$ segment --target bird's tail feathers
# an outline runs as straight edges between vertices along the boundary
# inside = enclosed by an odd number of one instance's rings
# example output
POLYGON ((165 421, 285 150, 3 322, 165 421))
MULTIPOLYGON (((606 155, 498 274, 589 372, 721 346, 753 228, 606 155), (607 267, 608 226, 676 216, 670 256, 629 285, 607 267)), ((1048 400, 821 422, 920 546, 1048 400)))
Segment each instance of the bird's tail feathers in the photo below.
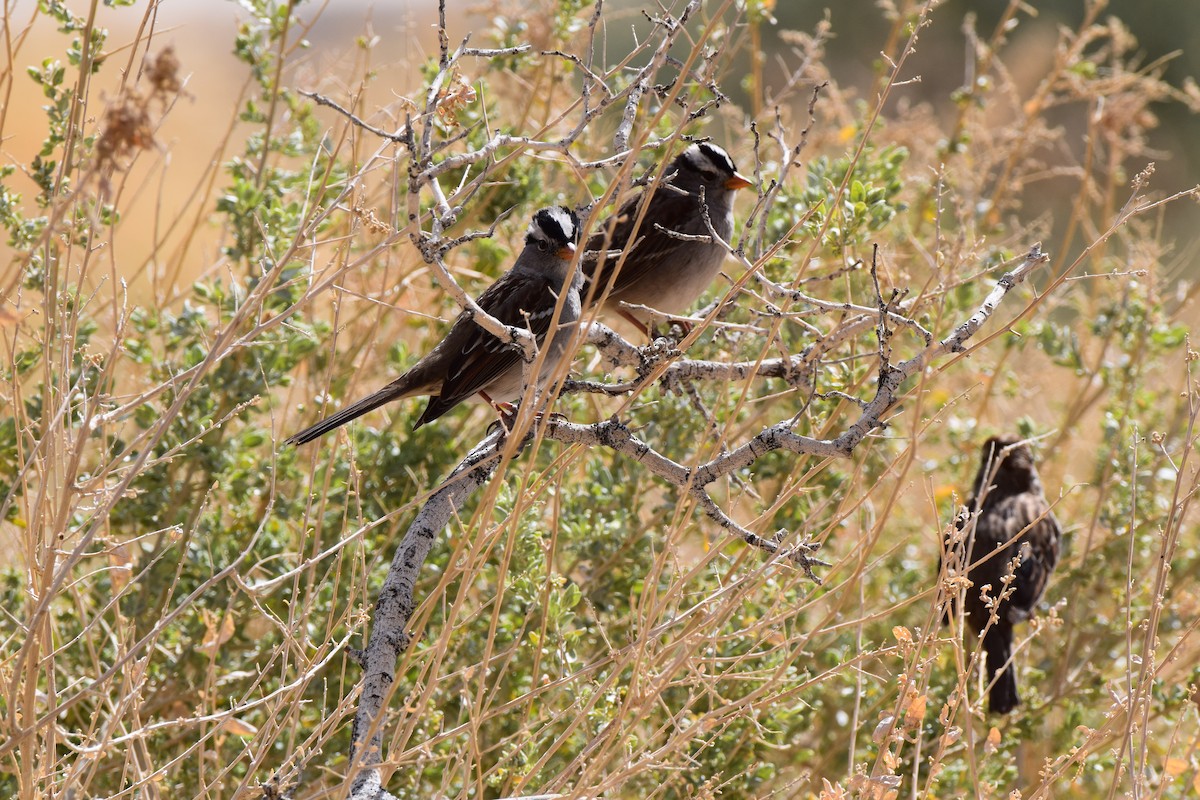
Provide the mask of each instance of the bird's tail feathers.
POLYGON ((1012 626, 994 623, 985 635, 983 644, 986 651, 987 674, 992 682, 992 687, 989 694, 989 708, 992 713, 1007 714, 1020 704, 1014 668, 1011 659, 1012 626))
POLYGON ((294 435, 285 440, 286 445, 301 445, 313 440, 342 425, 391 401, 419 393, 410 387, 410 382, 402 378, 294 435))

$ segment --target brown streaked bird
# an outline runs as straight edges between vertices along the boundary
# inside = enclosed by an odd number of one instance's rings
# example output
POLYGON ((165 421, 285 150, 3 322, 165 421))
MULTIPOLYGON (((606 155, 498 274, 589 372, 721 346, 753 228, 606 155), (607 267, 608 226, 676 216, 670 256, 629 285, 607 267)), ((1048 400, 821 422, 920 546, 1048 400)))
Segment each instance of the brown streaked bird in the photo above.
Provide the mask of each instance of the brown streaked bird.
MULTIPOLYGON (((582 275, 577 263, 573 265, 580 228, 575 213, 563 206, 538 210, 530 224, 523 249, 508 272, 486 289, 476 302, 483 310, 507 326, 529 329, 535 336, 539 347, 549 346, 538 376, 539 386, 552 372, 564 354, 581 313, 580 294, 582 275), (564 290, 568 293, 559 316, 557 328, 551 336, 549 330, 559 296, 564 290)), ((476 393, 494 405, 518 399, 524 390, 522 353, 519 346, 506 344, 477 324, 468 310, 459 314, 445 338, 411 368, 387 386, 287 439, 285 443, 297 445, 306 443, 386 403, 409 396, 430 395, 430 399, 413 430, 441 416, 476 393)))
POLYGON ((1015 437, 992 437, 983 445, 980 465, 967 506, 970 516, 961 516, 957 527, 969 531, 961 546, 959 564, 968 567, 964 609, 968 623, 977 636, 982 632, 990 689, 989 710, 1005 715, 1020 703, 1012 657, 1013 625, 1030 617, 1046 588, 1060 555, 1062 531, 1045 497, 1030 448, 1015 437), (990 584, 989 598, 998 598, 1004 590, 1003 579, 1012 573, 1011 594, 998 605, 996 621, 988 627, 992 612, 983 601, 981 588, 990 584), (1020 560, 1014 573, 1010 564, 1014 557, 1020 560))
POLYGON ((732 159, 723 148, 711 143, 692 143, 667 167, 662 180, 623 204, 619 211, 600 223, 587 243, 582 266, 585 277, 583 297, 594 305, 612 285, 604 305, 646 332, 650 331, 646 316, 620 306, 620 302, 646 306, 668 314, 684 313, 695 303, 715 279, 726 256, 726 247, 715 241, 697 241, 671 236, 672 232, 692 237, 711 236, 702 214, 701 196, 714 231, 728 243, 733 232, 733 197, 736 190, 752 185, 752 181, 739 173, 732 159), (649 204, 640 225, 635 229, 641 206, 648 199, 649 204), (623 256, 608 255, 609 251, 622 251, 623 256))

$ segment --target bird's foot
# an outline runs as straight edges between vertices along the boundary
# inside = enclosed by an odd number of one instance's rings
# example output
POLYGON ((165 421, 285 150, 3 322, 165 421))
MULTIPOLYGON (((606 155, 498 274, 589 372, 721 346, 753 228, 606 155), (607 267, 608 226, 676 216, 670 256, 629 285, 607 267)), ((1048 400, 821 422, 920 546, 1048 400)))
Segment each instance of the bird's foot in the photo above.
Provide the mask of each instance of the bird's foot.
POLYGON ((499 417, 489 426, 488 431, 489 434, 495 431, 498 427, 501 431, 501 442, 515 428, 516 416, 519 410, 518 406, 512 403, 506 402, 492 403, 492 404, 499 417))
POLYGON ((668 318, 667 323, 667 336, 678 342, 690 335, 694 328, 693 323, 689 320, 678 318, 668 318))
MULTIPOLYGON (((492 403, 498 414, 498 418, 488 428, 489 435, 499 429, 501 433, 500 439, 502 443, 515 428, 519 407, 513 403, 492 403)), ((566 416, 558 412, 539 412, 535 415, 533 426, 540 425, 547 416, 550 420, 567 421, 566 416)))
POLYGON ((655 369, 658 365, 681 356, 682 352, 677 347, 677 340, 665 337, 654 338, 649 344, 638 349, 641 362, 638 366, 638 376, 643 378, 655 369))

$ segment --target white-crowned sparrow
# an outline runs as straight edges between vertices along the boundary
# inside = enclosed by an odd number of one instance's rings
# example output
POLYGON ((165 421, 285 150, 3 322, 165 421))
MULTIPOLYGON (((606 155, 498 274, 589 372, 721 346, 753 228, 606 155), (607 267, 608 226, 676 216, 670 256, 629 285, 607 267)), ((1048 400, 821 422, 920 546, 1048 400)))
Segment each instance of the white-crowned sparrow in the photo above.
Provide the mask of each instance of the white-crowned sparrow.
MULTIPOLYGON (((547 378, 562 357, 580 315, 581 272, 574 260, 579 233, 578 219, 572 210, 562 207, 539 209, 528 228, 524 248, 510 269, 481 294, 477 302, 482 309, 508 326, 525 328, 534 334, 539 347, 548 347, 538 378, 539 384, 547 378), (545 344, 558 297, 563 290, 567 292, 556 329, 545 344)), ((524 390, 522 354, 519 346, 505 344, 476 324, 469 311, 459 314, 445 338, 404 374, 380 390, 286 440, 286 444, 304 444, 388 402, 415 395, 431 395, 429 402, 413 430, 439 417, 477 392, 494 405, 518 399, 524 390)))
MULTIPOLYGON (((977 636, 982 631, 988 677, 992 686, 989 695, 989 710, 1004 715, 1020 704, 1012 658, 1013 625, 1029 617, 1044 592, 1059 557, 1062 537, 1061 527, 1049 508, 1029 447, 1013 437, 992 437, 983 445, 980 465, 966 509, 975 517, 973 530, 962 544, 959 563, 969 567, 967 574, 971 584, 966 590, 964 608, 967 620, 977 636), (1012 573, 1011 594, 996 607, 997 619, 989 625, 993 611, 984 600, 980 589, 989 584, 988 598, 996 599, 1007 589, 1003 579, 1012 573), (1014 573, 1010 563, 1015 557, 1021 560, 1014 573)), ((971 528, 969 518, 960 517, 959 527, 971 528)))
POLYGON ((625 203, 619 211, 601 223, 588 241, 582 265, 585 276, 584 299, 592 306, 608 291, 605 305, 647 331, 645 316, 620 307, 620 302, 646 306, 668 314, 682 313, 695 303, 716 277, 727 253, 723 245, 712 240, 702 214, 702 201, 715 232, 728 242, 733 230, 732 200, 735 190, 751 185, 752 181, 739 173, 725 149, 710 143, 695 143, 687 147, 668 167, 662 180, 625 203), (635 227, 642 205, 649 197, 649 205, 640 224, 635 227), (621 255, 608 255, 608 251, 619 251, 621 255), (693 237, 710 237, 707 242, 693 237))

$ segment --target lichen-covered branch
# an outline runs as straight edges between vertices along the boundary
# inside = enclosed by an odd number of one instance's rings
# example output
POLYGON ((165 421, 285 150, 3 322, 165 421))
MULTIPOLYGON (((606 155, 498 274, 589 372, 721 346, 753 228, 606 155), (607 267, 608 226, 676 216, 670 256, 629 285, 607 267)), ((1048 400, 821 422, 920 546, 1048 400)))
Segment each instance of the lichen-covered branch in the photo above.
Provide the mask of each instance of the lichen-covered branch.
POLYGON ((500 432, 488 436, 466 456, 437 491, 432 494, 413 521, 399 544, 379 594, 366 649, 358 655, 363 670, 362 689, 351 732, 352 796, 357 799, 391 797, 381 787, 377 765, 381 762, 382 728, 380 723, 395 677, 397 659, 411 642, 407 626, 416 607, 415 588, 422 567, 437 537, 472 494, 489 481, 500 461, 497 444, 502 441, 500 432))

